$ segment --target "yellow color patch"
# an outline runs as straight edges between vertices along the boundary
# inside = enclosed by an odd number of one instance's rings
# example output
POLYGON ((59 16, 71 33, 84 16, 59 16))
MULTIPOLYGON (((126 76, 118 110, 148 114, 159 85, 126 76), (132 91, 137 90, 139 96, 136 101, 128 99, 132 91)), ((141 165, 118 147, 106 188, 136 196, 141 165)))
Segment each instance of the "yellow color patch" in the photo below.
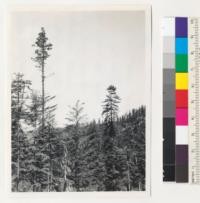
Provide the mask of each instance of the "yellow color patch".
POLYGON ((176 89, 188 89, 188 73, 176 73, 176 89))

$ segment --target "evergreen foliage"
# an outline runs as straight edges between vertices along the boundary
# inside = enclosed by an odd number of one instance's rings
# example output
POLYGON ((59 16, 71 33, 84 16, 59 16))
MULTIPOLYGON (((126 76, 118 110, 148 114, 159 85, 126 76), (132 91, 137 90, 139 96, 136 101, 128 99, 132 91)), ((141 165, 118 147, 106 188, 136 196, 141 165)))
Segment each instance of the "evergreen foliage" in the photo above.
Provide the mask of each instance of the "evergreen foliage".
POLYGON ((19 73, 15 74, 11 86, 11 99, 12 133, 11 137, 12 145, 12 191, 23 192, 30 192, 57 191, 61 192, 72 191, 131 191, 136 190, 141 191, 145 190, 145 107, 143 106, 137 109, 133 109, 129 112, 121 116, 118 115, 119 107, 121 100, 117 94, 117 90, 115 86, 111 85, 107 88, 107 93, 102 105, 102 120, 86 122, 86 116, 83 102, 77 101, 74 106, 70 106, 66 118, 66 127, 62 128, 56 127, 55 118, 55 112, 57 105, 52 104, 54 100, 55 96, 48 95, 45 86, 45 81, 46 61, 49 56, 49 52, 52 48, 52 44, 48 42, 44 28, 42 28, 35 42, 35 57, 33 58, 41 72, 41 90, 37 91, 32 89, 30 80, 25 80, 23 74, 19 73))

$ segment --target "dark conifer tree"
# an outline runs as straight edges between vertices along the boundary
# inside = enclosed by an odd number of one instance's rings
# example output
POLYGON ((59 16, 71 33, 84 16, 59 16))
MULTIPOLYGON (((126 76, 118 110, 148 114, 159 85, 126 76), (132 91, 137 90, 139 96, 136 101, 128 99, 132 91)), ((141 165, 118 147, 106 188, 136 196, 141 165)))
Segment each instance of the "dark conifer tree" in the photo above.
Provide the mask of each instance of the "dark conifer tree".
POLYGON ((68 179, 70 179, 72 183, 72 187, 77 191, 80 191, 81 189, 81 154, 80 143, 80 139, 82 135, 81 128, 81 123, 85 117, 84 113, 83 115, 84 106, 83 108, 84 103, 80 103, 80 101, 78 100, 75 105, 76 106, 70 107, 70 110, 66 118, 69 124, 68 125, 70 129, 70 134, 68 138, 67 139, 67 143, 69 163, 70 172, 71 173, 67 174, 68 179))
POLYGON ((106 171, 104 184, 105 186, 105 190, 108 191, 114 191, 118 190, 118 186, 117 182, 119 175, 119 171, 117 171, 117 152, 116 137, 116 133, 115 122, 117 118, 118 110, 118 104, 120 103, 120 99, 118 95, 116 93, 116 87, 112 85, 110 85, 107 89, 108 93, 106 96, 106 98, 103 103, 103 110, 102 114, 104 117, 104 123, 103 144, 103 151, 104 155, 105 167, 106 171))
POLYGON ((36 62, 36 66, 41 72, 41 88, 42 90, 40 103, 40 115, 38 116, 39 122, 38 131, 37 136, 33 139, 35 139, 34 143, 37 148, 36 150, 35 157, 36 160, 35 165, 36 175, 35 180, 39 185, 37 190, 42 191, 51 191, 52 187, 52 179, 51 150, 53 126, 54 116, 54 112, 56 108, 56 105, 48 105, 56 96, 47 96, 45 89, 45 82, 46 76, 45 72, 46 62, 47 58, 49 58, 49 52, 52 48, 52 44, 48 42, 48 39, 46 35, 45 29, 42 27, 34 45, 35 49, 35 57, 32 58, 33 61, 36 62))
POLYGON ((90 122, 85 128, 83 140, 81 143, 82 165, 81 169, 82 185, 83 188, 88 191, 100 191, 104 190, 103 180, 105 174, 104 165, 102 157, 102 149, 101 151, 102 143, 102 135, 100 127, 99 127, 95 121, 90 122))
POLYGON ((31 81, 23 79, 23 74, 19 73, 16 73, 11 85, 11 106, 12 128, 12 138, 11 136, 12 144, 12 190, 15 191, 23 191, 23 188, 21 186, 23 181, 23 184, 28 184, 27 177, 28 176, 27 172, 28 148, 28 139, 23 129, 22 123, 27 117, 27 112, 25 102, 28 97, 28 91, 30 90, 31 82, 31 81))

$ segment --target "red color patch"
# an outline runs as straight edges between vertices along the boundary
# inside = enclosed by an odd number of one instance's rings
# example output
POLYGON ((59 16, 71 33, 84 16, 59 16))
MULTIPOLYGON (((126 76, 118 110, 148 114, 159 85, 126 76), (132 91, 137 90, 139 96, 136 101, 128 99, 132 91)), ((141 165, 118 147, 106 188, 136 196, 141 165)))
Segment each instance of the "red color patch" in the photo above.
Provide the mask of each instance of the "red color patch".
POLYGON ((188 108, 188 90, 176 90, 176 108, 188 108))

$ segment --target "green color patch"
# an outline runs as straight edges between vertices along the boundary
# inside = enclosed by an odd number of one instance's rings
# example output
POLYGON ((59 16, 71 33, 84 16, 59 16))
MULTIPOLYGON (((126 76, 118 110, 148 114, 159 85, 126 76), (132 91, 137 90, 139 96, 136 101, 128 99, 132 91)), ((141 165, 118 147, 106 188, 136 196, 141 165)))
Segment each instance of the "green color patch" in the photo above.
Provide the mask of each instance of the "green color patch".
POLYGON ((176 54, 176 72, 188 72, 188 55, 184 54, 176 54))

